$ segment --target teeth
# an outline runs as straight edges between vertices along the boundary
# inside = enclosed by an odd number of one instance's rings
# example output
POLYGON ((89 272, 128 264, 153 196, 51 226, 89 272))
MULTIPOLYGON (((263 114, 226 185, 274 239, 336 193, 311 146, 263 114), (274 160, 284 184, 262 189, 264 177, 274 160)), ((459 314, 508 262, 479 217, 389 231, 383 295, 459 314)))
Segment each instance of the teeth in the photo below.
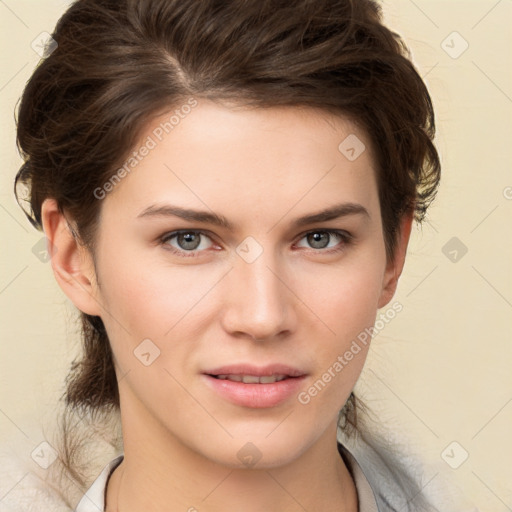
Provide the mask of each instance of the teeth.
POLYGON ((260 378, 256 376, 244 375, 242 378, 242 382, 247 384, 249 383, 253 384, 254 383, 258 383, 260 382, 260 378))
POLYGON ((246 375, 224 374, 222 375, 218 375, 217 378, 223 380, 228 380, 238 382, 242 382, 248 384, 255 384, 253 383, 266 384, 273 383, 281 381, 287 378, 286 375, 258 376, 246 375))
POLYGON ((269 383, 273 383, 279 380, 282 380, 286 377, 278 378, 281 376, 263 376, 259 378, 259 382, 263 384, 269 383))

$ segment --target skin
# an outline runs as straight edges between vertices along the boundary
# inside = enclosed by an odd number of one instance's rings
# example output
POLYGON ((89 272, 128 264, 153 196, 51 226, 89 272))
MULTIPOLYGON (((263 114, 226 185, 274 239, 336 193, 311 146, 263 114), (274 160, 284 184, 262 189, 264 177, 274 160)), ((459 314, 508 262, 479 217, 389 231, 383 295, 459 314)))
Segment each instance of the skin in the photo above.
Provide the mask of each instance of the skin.
MULTIPOLYGON (((95 258, 72 238, 66 221, 52 198, 44 202, 42 215, 45 234, 53 244, 52 265, 58 284, 81 311, 102 317, 111 341, 119 384, 125 459, 111 477, 107 491, 107 511, 226 511, 358 511, 355 485, 336 448, 336 419, 362 371, 369 343, 308 404, 301 404, 295 395, 274 407, 254 408, 233 405, 206 385, 201 372, 221 365, 246 362, 261 366, 279 361, 307 372, 301 390, 308 390, 349 347, 357 335, 374 324, 378 310, 391 302, 403 267, 412 221, 411 215, 403 218, 394 262, 386 259, 371 140, 353 122, 309 108, 285 107, 249 110, 203 100, 102 200, 95 258), (150 206, 165 204, 216 212, 236 225, 233 231, 215 225, 168 216, 137 216, 150 206), (356 214, 294 228, 292 222, 297 218, 346 201, 363 205, 369 215, 356 214), (187 245, 175 238, 161 242, 162 235, 181 229, 207 231, 193 257, 172 253, 170 247, 185 253, 187 245), (355 134, 367 148, 355 161, 349 161, 337 148, 349 134, 355 134), (161 354, 147 367, 133 353, 143 339, 151 339, 161 354), (263 252, 250 264, 235 251, 248 236, 254 239, 263 252), (236 455, 250 441, 262 458, 249 468, 236 455), (325 234, 328 228, 352 234, 352 244, 325 234), (319 243, 305 235, 312 232, 325 233, 319 243), (338 246, 339 252, 325 252, 338 246)), ((142 143, 168 115, 149 121, 140 137, 142 143)))

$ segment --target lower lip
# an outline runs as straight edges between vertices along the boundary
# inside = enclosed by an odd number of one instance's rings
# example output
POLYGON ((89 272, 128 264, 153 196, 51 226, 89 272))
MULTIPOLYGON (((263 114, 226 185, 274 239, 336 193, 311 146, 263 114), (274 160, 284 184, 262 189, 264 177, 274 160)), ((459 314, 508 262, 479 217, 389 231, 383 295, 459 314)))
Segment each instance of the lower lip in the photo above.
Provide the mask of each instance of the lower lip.
POLYGON ((297 394, 303 383, 305 376, 300 377, 288 378, 278 382, 263 384, 246 384, 242 382, 231 381, 226 379, 218 379, 209 375, 202 375, 206 380, 207 384, 223 397, 236 405, 253 408, 267 408, 274 407, 287 400, 292 396, 297 394))

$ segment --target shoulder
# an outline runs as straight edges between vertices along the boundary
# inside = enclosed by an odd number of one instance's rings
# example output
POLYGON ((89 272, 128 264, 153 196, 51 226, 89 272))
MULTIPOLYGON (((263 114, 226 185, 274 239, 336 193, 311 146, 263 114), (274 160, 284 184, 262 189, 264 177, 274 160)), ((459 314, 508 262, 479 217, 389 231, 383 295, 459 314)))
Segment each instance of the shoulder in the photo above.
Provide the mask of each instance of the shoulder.
POLYGON ((380 512, 439 512, 447 510, 457 511, 468 510, 470 506, 460 489, 445 479, 439 467, 433 467, 429 464, 424 463, 403 443, 398 442, 390 433, 383 430, 379 432, 369 432, 365 431, 363 436, 358 432, 347 436, 339 426, 338 431, 338 442, 349 451, 359 465, 373 492, 380 512))
POLYGON ((105 458, 114 452, 114 447, 110 444, 94 438, 87 446, 86 452, 80 460, 79 474, 83 481, 76 478, 62 462, 62 446, 50 434, 49 439, 38 426, 30 430, 31 435, 23 437, 18 435, 5 436, 0 443, 0 512, 74 512, 77 503, 105 463, 105 458), (39 442, 34 443, 33 438, 40 438, 39 442), (86 474, 82 476, 82 468, 86 474))
POLYGON ((64 496, 49 480, 46 470, 38 466, 32 459, 29 452, 27 457, 13 453, 9 450, 3 450, 0 456, 0 512, 49 512, 72 512, 72 508, 64 496))

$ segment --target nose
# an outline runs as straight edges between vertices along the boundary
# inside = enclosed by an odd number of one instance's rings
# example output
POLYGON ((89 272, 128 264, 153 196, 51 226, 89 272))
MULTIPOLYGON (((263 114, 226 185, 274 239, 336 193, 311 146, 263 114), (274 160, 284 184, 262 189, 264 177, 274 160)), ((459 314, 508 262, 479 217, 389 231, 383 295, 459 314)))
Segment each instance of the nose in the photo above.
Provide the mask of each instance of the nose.
POLYGON ((223 327, 230 335, 260 341, 279 339, 295 330, 297 319, 295 307, 298 301, 292 292, 283 268, 278 265, 276 259, 268 256, 265 251, 254 261, 249 263, 240 258, 235 262, 234 267, 228 275, 228 279, 225 284, 224 308, 222 316, 223 327))

